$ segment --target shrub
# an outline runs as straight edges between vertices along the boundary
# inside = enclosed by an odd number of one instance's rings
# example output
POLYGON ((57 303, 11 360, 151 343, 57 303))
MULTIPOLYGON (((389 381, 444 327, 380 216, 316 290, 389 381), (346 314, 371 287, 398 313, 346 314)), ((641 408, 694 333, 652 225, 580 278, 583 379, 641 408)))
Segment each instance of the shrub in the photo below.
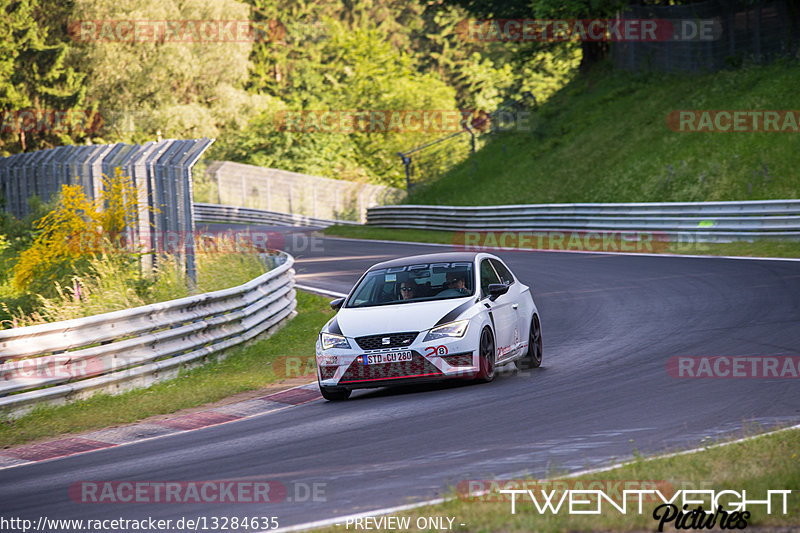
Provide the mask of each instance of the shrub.
POLYGON ((70 284, 71 278, 77 274, 89 272, 90 260, 100 254, 104 246, 119 247, 120 237, 127 223, 135 220, 137 206, 136 191, 130 177, 124 176, 118 167, 113 178, 104 176, 102 192, 99 198, 93 201, 88 198, 80 185, 63 185, 59 201, 56 207, 35 223, 36 236, 30 248, 21 252, 13 269, 13 285, 19 291, 35 292, 47 296, 55 295, 56 287, 70 284))

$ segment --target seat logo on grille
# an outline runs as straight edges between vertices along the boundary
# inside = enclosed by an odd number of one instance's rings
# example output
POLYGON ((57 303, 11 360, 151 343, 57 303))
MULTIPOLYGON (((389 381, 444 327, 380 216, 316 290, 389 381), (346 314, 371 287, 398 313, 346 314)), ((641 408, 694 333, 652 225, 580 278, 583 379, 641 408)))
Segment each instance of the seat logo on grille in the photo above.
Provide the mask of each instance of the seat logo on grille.
POLYGON ((390 337, 383 337, 382 340, 382 345, 389 345, 390 343, 390 337))

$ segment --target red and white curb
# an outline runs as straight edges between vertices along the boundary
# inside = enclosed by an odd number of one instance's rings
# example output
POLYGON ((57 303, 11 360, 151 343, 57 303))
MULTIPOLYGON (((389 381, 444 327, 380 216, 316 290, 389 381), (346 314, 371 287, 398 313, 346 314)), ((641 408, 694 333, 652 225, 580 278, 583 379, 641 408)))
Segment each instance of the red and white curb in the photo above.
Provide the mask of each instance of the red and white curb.
POLYGON ((195 430, 253 417, 267 413, 294 407, 320 399, 322 399, 316 381, 315 382, 241 402, 184 415, 180 415, 155 422, 136 423, 117 428, 104 429, 72 437, 0 450, 0 470, 133 443, 195 430))

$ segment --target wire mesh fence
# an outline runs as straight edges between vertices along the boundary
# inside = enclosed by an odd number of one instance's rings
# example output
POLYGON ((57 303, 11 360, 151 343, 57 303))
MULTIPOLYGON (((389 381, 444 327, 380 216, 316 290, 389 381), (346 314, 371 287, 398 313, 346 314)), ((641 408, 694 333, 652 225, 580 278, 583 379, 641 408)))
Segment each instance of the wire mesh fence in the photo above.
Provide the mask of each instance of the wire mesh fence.
POLYGON ((779 57, 797 54, 800 43, 800 5, 782 0, 767 2, 756 0, 710 0, 701 2, 677 6, 633 5, 620 15, 625 19, 665 19, 672 22, 678 39, 658 42, 634 41, 613 43, 611 50, 612 58, 616 67, 632 71, 703 72, 738 66, 745 62, 764 63, 779 57))
POLYGON ((508 100, 491 113, 482 113, 474 114, 461 122, 462 130, 398 154, 404 166, 407 190, 430 183, 452 168, 466 159, 485 144, 489 136, 500 131, 528 129, 532 109, 538 104, 531 92, 526 92, 520 100, 508 100))
MULTIPOLYGON (((192 204, 192 167, 214 140, 205 138, 190 140, 167 140, 136 145, 121 143, 105 145, 63 146, 47 150, 17 154, 0 159, 0 188, 5 210, 20 219, 30 213, 29 201, 34 195, 46 201, 58 194, 63 185, 80 185, 86 195, 92 199, 98 199, 102 193, 103 175, 113 176, 115 168, 120 168, 125 175, 131 177, 138 196, 138 217, 128 226, 126 240, 141 245, 142 249, 155 252, 168 250, 167 236, 180 236, 181 250, 171 249, 181 256, 189 279, 196 281, 196 268, 193 247, 194 224, 192 204)), ((146 253, 143 257, 143 269, 152 269, 154 256, 146 253)))

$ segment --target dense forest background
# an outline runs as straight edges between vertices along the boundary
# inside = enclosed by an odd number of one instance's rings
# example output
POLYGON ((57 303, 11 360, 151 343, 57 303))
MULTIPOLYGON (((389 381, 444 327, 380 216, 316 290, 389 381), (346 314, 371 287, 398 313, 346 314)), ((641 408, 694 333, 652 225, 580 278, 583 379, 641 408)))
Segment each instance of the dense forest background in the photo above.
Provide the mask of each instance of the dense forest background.
POLYGON ((404 180, 396 153, 431 138, 430 132, 336 133, 312 134, 277 129, 276 114, 286 110, 449 110, 462 109, 492 111, 504 100, 530 90, 541 101, 566 83, 577 70, 582 52, 576 43, 494 43, 469 41, 459 30, 458 23, 477 15, 458 4, 439 1, 366 0, 357 2, 310 0, 189 1, 161 0, 73 0, 0 0, 0 56, 0 156, 72 143, 142 142, 159 138, 216 137, 210 157, 344 179, 398 185, 404 180), (79 21, 160 20, 221 20, 250 20, 280 28, 266 39, 249 42, 195 42, 157 41, 113 42, 76 39, 74 28, 79 21), (59 127, 26 127, 17 121, 20 109, 67 113, 70 118, 59 127))

